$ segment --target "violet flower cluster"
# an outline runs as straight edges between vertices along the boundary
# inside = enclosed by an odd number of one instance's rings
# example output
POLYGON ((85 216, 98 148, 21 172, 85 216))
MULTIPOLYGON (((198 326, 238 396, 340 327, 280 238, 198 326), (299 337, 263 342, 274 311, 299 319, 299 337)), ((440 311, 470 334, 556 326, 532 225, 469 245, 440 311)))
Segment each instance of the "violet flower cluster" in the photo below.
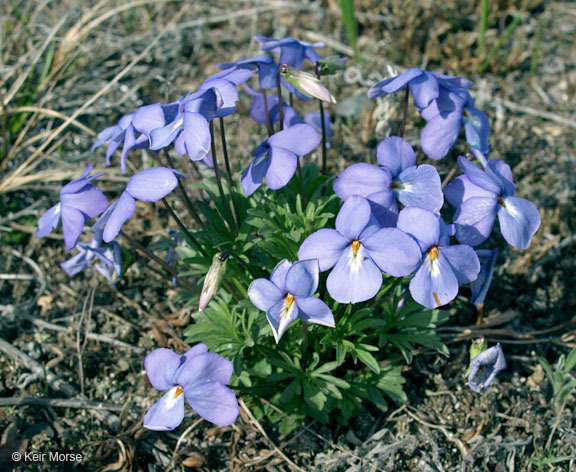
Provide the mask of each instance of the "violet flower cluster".
MULTIPOLYGON (((337 322, 328 302, 317 296, 321 272, 330 271, 326 278, 327 293, 335 302, 357 304, 377 297, 386 278, 405 276, 411 297, 424 307, 434 309, 454 301, 462 284, 472 284, 473 303, 482 306, 492 277, 497 250, 474 249, 490 236, 497 218, 503 238, 514 247, 527 248, 540 225, 540 216, 533 203, 515 196, 511 167, 497 159, 486 159, 490 152, 488 117, 476 108, 468 89, 474 84, 469 80, 411 68, 407 72, 375 84, 367 94, 372 99, 407 89, 419 114, 426 120, 420 139, 421 150, 434 161, 444 158, 454 147, 463 127, 468 144, 484 169, 461 156, 457 159, 463 174, 443 189, 439 173, 431 164, 420 164, 410 143, 395 135, 382 140, 376 149, 377 165, 357 162, 341 172, 333 182, 334 193, 343 201, 332 228, 322 228, 307 236, 299 247, 297 261, 280 260, 268 278, 259 278, 251 282, 247 294, 254 306, 265 312, 277 344, 295 320, 333 328, 337 322), (446 224, 441 215, 445 198, 456 210, 452 224, 446 224)), ((150 104, 122 117, 117 124, 102 131, 92 149, 106 145, 106 165, 110 165, 113 154, 121 148, 120 167, 126 173, 129 151, 139 149, 177 153, 193 162, 216 163, 212 155, 214 119, 222 120, 236 111, 239 85, 252 99, 250 115, 255 122, 267 126, 269 135, 254 150, 239 182, 248 198, 264 184, 273 191, 285 187, 295 174, 301 158, 318 148, 323 130, 330 139, 330 115, 323 116, 327 129, 322 130, 319 113, 308 113, 304 118, 277 93, 267 93, 280 82, 292 94, 308 101, 311 96, 334 104, 335 100, 318 78, 305 73, 292 73, 287 82, 279 70, 300 69, 307 60, 315 66, 322 58, 315 50, 323 43, 308 44, 292 38, 278 39, 256 36, 262 50, 279 55, 279 63, 265 55, 219 64, 221 71, 204 81, 197 89, 171 103, 150 104), (259 91, 246 85, 256 75, 259 91), (294 86, 294 80, 307 80, 312 86, 294 86)), ((122 273, 121 252, 116 240, 125 222, 135 214, 137 201, 156 202, 170 194, 185 177, 173 168, 161 166, 151 167, 132 175, 118 199, 109 205, 107 197, 91 182, 104 174, 91 175, 91 164, 79 178, 65 185, 60 192, 60 200, 39 219, 37 236, 47 236, 61 221, 67 251, 77 247, 78 253, 60 266, 71 276, 92 265, 112 283, 122 273), (78 242, 88 220, 97 217, 91 242, 78 242)), ((235 394, 227 387, 233 371, 232 363, 200 343, 181 356, 168 349, 155 349, 143 362, 152 386, 166 393, 151 407, 144 419, 144 427, 154 430, 174 430, 184 419, 184 398, 201 417, 220 426, 232 424, 238 415, 238 404, 235 394)), ((499 344, 473 357, 468 382, 471 389, 482 392, 506 364, 499 344)), ((202 310, 217 290, 224 273, 224 260, 215 260, 201 304, 202 310)), ((169 253, 169 267, 176 262, 169 253)))

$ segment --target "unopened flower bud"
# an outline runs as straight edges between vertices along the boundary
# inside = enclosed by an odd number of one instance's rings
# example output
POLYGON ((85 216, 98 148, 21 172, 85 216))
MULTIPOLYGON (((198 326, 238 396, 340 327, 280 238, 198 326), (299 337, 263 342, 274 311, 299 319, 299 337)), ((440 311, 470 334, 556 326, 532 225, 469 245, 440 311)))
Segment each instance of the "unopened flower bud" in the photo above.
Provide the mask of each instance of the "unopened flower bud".
POLYGON ((212 263, 204 280, 203 287, 201 292, 198 311, 202 312, 219 289, 226 269, 227 259, 230 253, 224 252, 222 253, 217 253, 213 258, 212 263))
POLYGON ((331 103, 337 103, 335 98, 321 82, 318 78, 311 74, 290 68, 287 64, 282 64, 279 69, 281 77, 303 94, 309 97, 319 99, 319 100, 331 103))

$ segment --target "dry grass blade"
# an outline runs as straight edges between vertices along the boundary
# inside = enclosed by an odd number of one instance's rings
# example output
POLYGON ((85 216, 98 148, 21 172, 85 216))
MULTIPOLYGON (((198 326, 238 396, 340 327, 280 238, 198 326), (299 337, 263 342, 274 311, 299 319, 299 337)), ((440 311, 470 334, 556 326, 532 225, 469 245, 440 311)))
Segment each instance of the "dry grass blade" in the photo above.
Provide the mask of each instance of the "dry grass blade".
POLYGON ((32 60, 25 69, 18 77, 9 90, 3 100, 3 105, 6 106, 11 102, 22 86, 32 70, 40 59, 51 42, 52 42, 58 31, 67 19, 65 14, 56 25, 52 29, 42 44, 37 51, 32 60))
POLYGON ((15 190, 14 180, 25 175, 38 165, 43 158, 38 158, 58 136, 81 114, 85 111, 102 96, 108 92, 142 60, 156 45, 164 35, 179 19, 184 14, 185 7, 177 13, 146 47, 143 51, 139 54, 123 69, 104 87, 92 96, 57 128, 39 148, 35 151, 0 184, 0 194, 15 190))
MULTIPOLYGON (((54 110, 46 108, 34 106, 23 106, 21 107, 8 108, 5 112, 8 114, 26 113, 27 112, 37 113, 62 119, 64 121, 68 120, 69 117, 64 114, 54 110)), ((86 133, 92 136, 96 136, 98 134, 96 132, 79 122, 73 119, 70 123, 86 133)))

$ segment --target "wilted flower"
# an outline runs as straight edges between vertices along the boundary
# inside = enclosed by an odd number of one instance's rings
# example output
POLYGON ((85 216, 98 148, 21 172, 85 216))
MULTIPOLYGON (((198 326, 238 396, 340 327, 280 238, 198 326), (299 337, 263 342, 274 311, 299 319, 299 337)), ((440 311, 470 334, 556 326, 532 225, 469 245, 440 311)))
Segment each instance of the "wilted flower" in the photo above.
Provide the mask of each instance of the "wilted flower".
POLYGON ((408 275, 418 266, 421 254, 417 244, 409 235, 396 228, 380 228, 372 214, 368 200, 358 196, 352 196, 346 200, 336 218, 336 229, 320 229, 305 239, 298 252, 299 259, 309 259, 314 258, 319 260, 320 272, 334 267, 327 279, 327 289, 333 299, 340 303, 358 303, 374 297, 382 286, 382 272, 399 277, 408 275))
POLYGON ((81 242, 77 243, 78 254, 60 264, 61 268, 71 277, 92 266, 112 284, 114 284, 116 280, 122 273, 122 255, 120 246, 116 241, 112 241, 109 247, 103 246, 102 231, 96 231, 92 239, 89 243, 81 242))
POLYGON ((282 78, 291 85, 306 96, 330 103, 337 103, 335 98, 316 76, 305 72, 290 68, 287 64, 282 64, 279 69, 282 78))
POLYGON ((61 218, 66 251, 75 247, 82 232, 87 219, 98 216, 106 209, 108 202, 102 191, 89 183, 105 173, 99 173, 89 177, 93 165, 89 165, 79 179, 74 180, 65 185, 60 192, 60 202, 45 212, 38 221, 37 236, 42 237, 50 233, 58 224, 61 218))
POLYGON ((177 185, 177 177, 184 177, 175 170, 164 167, 156 167, 147 169, 136 174, 130 178, 125 190, 118 199, 106 210, 92 228, 96 229, 103 228, 103 241, 109 242, 116 238, 120 231, 122 226, 133 214, 136 208, 136 199, 149 202, 154 202, 163 198, 171 192, 177 185))
POLYGON ((280 40, 263 36, 255 36, 254 39, 260 43, 260 48, 265 51, 271 51, 280 55, 279 62, 282 64, 286 64, 296 69, 300 69, 303 63, 306 58, 310 60, 313 64, 323 59, 314 49, 324 47, 324 43, 320 42, 311 44, 297 40, 293 38, 285 38, 280 40))
POLYGON ((319 268, 318 261, 314 259, 292 263, 287 260, 281 261, 274 269, 269 280, 264 278, 253 280, 248 289, 248 295, 253 304, 261 310, 266 311, 268 320, 272 329, 277 343, 292 322, 299 318, 303 321, 330 327, 335 327, 334 316, 328 306, 321 300, 312 296, 317 291, 319 276, 319 268))
POLYGON ((229 254, 225 252, 214 255, 212 263, 205 277, 200 297, 198 311, 202 312, 219 289, 226 269, 227 261, 229 254))
POLYGON ((372 210, 379 223, 383 226, 395 226, 399 209, 396 199, 406 206, 415 206, 437 213, 443 205, 443 197, 440 178, 436 169, 432 166, 427 164, 416 166, 416 156, 411 146, 400 137, 390 137, 383 140, 377 148, 377 156, 378 162, 382 167, 366 163, 360 163, 352 165, 340 173, 334 184, 334 191, 341 199, 345 200, 354 195, 362 196, 369 200, 372 210))
POLYGON ((480 270, 480 265, 477 255, 471 247, 464 245, 456 245, 450 246, 450 227, 442 222, 439 216, 426 210, 415 207, 408 207, 399 212, 397 227, 415 238, 422 252, 422 260, 409 285, 410 292, 415 301, 428 308, 433 309, 446 304, 453 300, 458 292, 459 285, 469 283, 476 279, 480 270))
MULTIPOLYGON (((499 342, 497 345, 483 351, 471 358, 467 384, 473 391, 483 394, 499 372, 507 368, 505 357, 499 342)), ((473 353, 471 348, 471 357, 473 353)))
POLYGON ((110 159, 122 142, 121 162, 120 160, 121 172, 125 174, 126 166, 126 161, 128 153, 131 149, 144 149, 149 147, 149 139, 151 131, 164 125, 166 121, 170 121, 174 118, 178 108, 178 103, 164 104, 157 103, 139 108, 136 112, 123 116, 119 121, 117 125, 107 128, 98 134, 98 139, 92 147, 92 151, 104 144, 108 144, 106 155, 106 165, 110 165, 110 159), (140 136, 136 136, 139 132, 140 136))
POLYGON ((253 152, 254 158, 242 175, 242 186, 247 196, 253 194, 261 184, 265 176, 267 186, 274 190, 284 187, 290 180, 296 171, 298 158, 312 151, 320 143, 321 139, 317 132, 310 126, 306 124, 297 124, 275 134, 260 144, 253 152))
POLYGON ((497 248, 493 250, 476 250, 480 263, 481 268, 478 277, 471 285, 471 302, 478 308, 482 307, 492 280, 496 259, 498 254, 498 250, 497 248))
POLYGON ((234 392, 225 386, 230 380, 233 370, 232 363, 218 354, 209 352, 206 345, 198 344, 181 356, 166 348, 156 349, 146 356, 144 363, 145 369, 150 382, 156 389, 168 392, 152 406, 145 416, 143 427, 158 431, 171 431, 181 423, 184 417, 184 397, 190 405, 202 418, 219 426, 227 426, 235 421, 239 413, 238 403, 234 392))
POLYGON ((514 185, 512 172, 509 165, 498 159, 490 159, 484 170, 460 155, 458 162, 464 173, 448 185, 444 190, 445 196, 449 203, 457 208, 454 218, 457 239, 461 242, 473 246, 480 244, 486 240, 492 231, 495 220, 499 219, 501 232, 505 240, 511 245, 518 248, 525 249, 529 246, 531 239, 540 226, 540 216, 537 208, 526 199, 514 197, 514 185))

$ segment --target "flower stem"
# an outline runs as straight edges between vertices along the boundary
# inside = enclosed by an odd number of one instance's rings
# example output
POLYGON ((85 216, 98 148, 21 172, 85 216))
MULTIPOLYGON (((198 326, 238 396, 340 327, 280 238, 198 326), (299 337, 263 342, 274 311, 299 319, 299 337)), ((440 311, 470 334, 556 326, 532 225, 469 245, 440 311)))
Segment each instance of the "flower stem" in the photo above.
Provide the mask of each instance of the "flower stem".
POLYGON ((211 151, 213 162, 215 176, 225 217, 230 227, 236 230, 235 226, 235 222, 232 216, 228 201, 225 196, 222 185, 217 158, 215 142, 214 137, 214 125, 211 119, 209 126, 210 126, 211 142, 211 151))
POLYGON ((162 201, 166 208, 169 212, 171 216, 184 234, 189 243, 191 243, 196 246, 199 251, 204 257, 208 257, 207 253, 202 247, 197 240, 188 230, 174 211, 165 198, 161 198, 162 201))
MULTIPOLYGON (((323 102, 320 100, 318 100, 320 112, 321 127, 322 135, 322 174, 326 175, 327 159, 326 154, 327 150, 326 145, 327 140, 326 131, 326 127, 324 111, 323 102)), ((316 62, 315 67, 315 72, 318 79, 320 80, 321 76, 321 64, 318 62, 316 62)))
POLYGON ((198 287, 194 286, 183 280, 178 278, 178 273, 175 268, 174 268, 139 243, 121 230, 120 235, 139 251, 152 260, 158 264, 172 276, 177 277, 178 282, 179 286, 200 294, 200 290, 198 287))
POLYGON ((308 346, 309 342, 308 337, 308 323, 302 320, 301 319, 302 329, 302 342, 301 346, 302 362, 302 367, 304 371, 307 367, 308 361, 308 346))
MULTIPOLYGON (((187 209, 190 214, 203 229, 204 227, 204 223, 201 219, 197 211, 195 210, 194 205, 191 199, 186 191, 185 187, 178 178, 178 184, 179 194, 184 205, 187 209)), ((168 163, 171 168, 175 169, 174 163, 167 149, 163 148, 164 154, 168 163)))
POLYGON ((227 180, 229 185, 230 196, 235 217, 238 228, 240 228, 241 224, 239 213, 233 194, 233 189, 232 172, 230 166, 226 140, 224 122, 222 117, 220 117, 220 130, 222 146, 225 164, 227 176, 227 180))
POLYGON ((320 116, 321 121, 322 139, 322 174, 326 175, 327 169, 327 145, 326 127, 324 109, 322 101, 319 100, 320 116))
POLYGON ((280 131, 284 130, 284 126, 283 119, 284 121, 283 103, 282 96, 281 79, 280 70, 284 65, 280 65, 276 78, 277 86, 278 105, 279 117, 279 121, 280 131))
POLYGON ((300 163, 300 159, 298 156, 297 161, 297 171, 300 183, 300 188, 303 201, 303 203, 304 209, 307 205, 307 197, 305 188, 303 175, 300 163))
POLYGON ((268 130, 268 134, 270 138, 274 133, 274 127, 272 123, 270 118, 268 104, 266 90, 262 88, 263 99, 266 118, 266 122, 268 130))
POLYGON ((401 125, 397 135, 402 138, 403 138, 405 131, 407 119, 408 110, 409 102, 409 89, 410 88, 406 87, 404 102, 403 116, 401 125))

